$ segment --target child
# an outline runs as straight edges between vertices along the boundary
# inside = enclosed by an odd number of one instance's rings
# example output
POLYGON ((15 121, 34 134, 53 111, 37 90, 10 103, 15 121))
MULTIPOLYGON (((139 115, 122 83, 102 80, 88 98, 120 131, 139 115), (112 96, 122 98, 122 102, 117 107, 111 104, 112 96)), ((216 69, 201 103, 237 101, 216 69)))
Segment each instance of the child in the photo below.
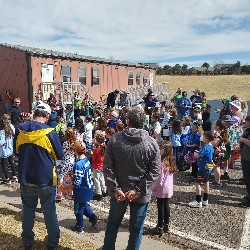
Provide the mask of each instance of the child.
POLYGON ((170 212, 169 201, 173 194, 173 175, 176 171, 176 167, 173 154, 173 150, 172 146, 170 142, 161 142, 160 146, 161 160, 162 158, 161 166, 162 166, 160 175, 155 182, 152 189, 152 195, 157 198, 158 219, 158 223, 156 227, 152 231, 152 233, 160 236, 164 233, 169 232, 169 224, 170 212))
POLYGON ((86 123, 85 124, 85 138, 86 148, 87 150, 91 150, 92 146, 92 141, 93 137, 92 139, 93 134, 92 133, 93 128, 92 121, 92 117, 90 116, 86 116, 85 119, 86 123))
POLYGON ((110 138, 115 134, 115 130, 113 128, 107 127, 105 131, 106 135, 106 139, 105 144, 107 145, 109 141, 110 138))
POLYGON ((17 168, 15 162, 14 164, 13 151, 13 139, 14 133, 10 125, 10 121, 2 117, 1 116, 0 123, 0 151, 1 165, 5 176, 5 180, 2 181, 2 184, 10 185, 11 181, 16 182, 18 181, 17 177, 16 168, 17 168), (10 176, 8 168, 8 162, 9 162, 11 166, 12 178, 10 178, 10 176))
POLYGON ((245 118, 247 117, 248 109, 248 105, 246 101, 242 101, 241 104, 241 110, 243 117, 243 118, 242 122, 245 123, 245 118))
POLYGON ((105 135, 100 133, 98 133, 95 138, 96 146, 93 151, 92 158, 93 177, 94 181, 95 190, 96 194, 94 198, 99 201, 100 200, 101 200, 104 194, 105 197, 106 193, 106 189, 104 177, 103 173, 103 169, 104 153, 106 148, 105 141, 105 135))
POLYGON ((70 228, 77 232, 82 233, 84 228, 84 223, 83 214, 87 217, 92 224, 92 227, 96 227, 99 222, 97 217, 92 210, 88 202, 93 199, 93 185, 91 173, 91 166, 89 161, 87 157, 85 156, 86 148, 81 142, 77 141, 74 146, 75 153, 78 159, 75 164, 73 170, 73 191, 74 207, 74 211, 76 218, 76 225, 70 228))
POLYGON ((198 166, 198 174, 197 176, 195 185, 196 189, 196 198, 195 200, 188 203, 189 207, 201 208, 203 204, 205 206, 209 205, 208 204, 209 184, 209 178, 213 168, 213 155, 214 151, 213 146, 211 143, 214 139, 214 137, 211 132, 205 132, 203 136, 203 141, 205 144, 203 148, 198 152, 198 151, 194 152, 194 158, 199 159, 198 166), (200 183, 203 182, 204 184, 204 195, 202 200, 201 198, 201 188, 200 183))
POLYGON ((181 142, 181 122, 178 120, 173 120, 172 123, 172 129, 170 129, 169 133, 171 145, 172 145, 173 149, 174 156, 178 170, 181 171, 185 170, 185 169, 183 165, 183 148, 181 142))
POLYGON ((159 114, 157 113, 153 113, 151 116, 151 123, 149 127, 149 135, 155 139, 158 143, 162 140, 161 137, 161 126, 159 122, 160 118, 159 114))
MULTIPOLYGON (((62 183, 64 179, 67 179, 69 174, 72 172, 75 162, 74 145, 76 141, 76 137, 75 133, 73 129, 69 127, 66 131, 65 134, 65 140, 63 144, 63 148, 64 154, 62 162, 62 166, 58 173, 58 178, 60 179, 60 183, 62 183)), ((60 191, 58 191, 58 194, 56 198, 57 201, 60 201, 64 199, 64 197, 60 191)))

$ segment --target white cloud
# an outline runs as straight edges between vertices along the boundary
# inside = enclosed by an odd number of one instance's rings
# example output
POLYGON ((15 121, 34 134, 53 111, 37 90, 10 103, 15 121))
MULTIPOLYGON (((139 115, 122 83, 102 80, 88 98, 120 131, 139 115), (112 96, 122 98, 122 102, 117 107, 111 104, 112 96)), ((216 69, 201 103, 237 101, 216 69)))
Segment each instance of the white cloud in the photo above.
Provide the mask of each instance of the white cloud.
POLYGON ((156 1, 150 0, 93 0, 89 1, 73 0, 48 1, 28 0, 14 0, 10 1, 0 0, 1 11, 0 22, 0 42, 70 52, 91 56, 108 57, 112 56, 116 59, 135 61, 164 61, 164 59, 177 58, 215 54, 233 53, 249 51, 250 29, 242 27, 243 19, 250 23, 249 0, 205 0, 201 1, 195 0, 160 0, 156 1))

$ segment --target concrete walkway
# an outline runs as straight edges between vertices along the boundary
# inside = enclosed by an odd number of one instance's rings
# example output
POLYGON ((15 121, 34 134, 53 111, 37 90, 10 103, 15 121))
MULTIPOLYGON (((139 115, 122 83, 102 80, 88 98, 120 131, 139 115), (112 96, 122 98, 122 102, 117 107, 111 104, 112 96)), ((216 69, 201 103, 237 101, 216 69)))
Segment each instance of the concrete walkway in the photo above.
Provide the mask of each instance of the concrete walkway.
MULTIPOLYGON (((101 221, 98 225, 96 229, 92 228, 90 223, 86 220, 85 228, 85 232, 82 234, 75 233, 68 229, 75 224, 75 218, 74 214, 72 210, 59 205, 57 205, 57 212, 60 228, 61 231, 71 235, 80 239, 83 241, 87 241, 92 243, 100 247, 102 246, 103 242, 106 224, 101 221)), ((0 205, 7 208, 17 212, 21 211, 22 207, 19 190, 15 190, 11 187, 4 185, 0 185, 0 205)), ((178 248, 171 246, 145 236, 143 236, 142 244, 141 249, 145 250, 149 249, 166 250, 177 250, 178 248)), ((128 240, 129 234, 127 230, 122 228, 118 233, 118 237, 116 243, 116 249, 121 250, 126 248, 128 240)), ((38 204, 38 209, 36 213, 36 220, 44 222, 42 213, 39 209, 40 207, 38 204)))

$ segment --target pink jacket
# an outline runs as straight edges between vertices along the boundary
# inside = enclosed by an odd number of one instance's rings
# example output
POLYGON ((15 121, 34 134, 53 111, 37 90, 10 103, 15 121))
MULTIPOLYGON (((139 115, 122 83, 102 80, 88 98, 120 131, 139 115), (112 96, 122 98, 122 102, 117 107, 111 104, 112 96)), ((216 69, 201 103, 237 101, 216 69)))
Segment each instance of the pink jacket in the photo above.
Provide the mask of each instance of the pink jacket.
POLYGON ((165 164, 164 163, 160 163, 162 164, 161 173, 157 179, 154 183, 152 189, 152 195, 156 198, 171 198, 173 194, 173 174, 169 174, 169 172, 168 171, 164 172, 163 169, 165 168, 165 164))

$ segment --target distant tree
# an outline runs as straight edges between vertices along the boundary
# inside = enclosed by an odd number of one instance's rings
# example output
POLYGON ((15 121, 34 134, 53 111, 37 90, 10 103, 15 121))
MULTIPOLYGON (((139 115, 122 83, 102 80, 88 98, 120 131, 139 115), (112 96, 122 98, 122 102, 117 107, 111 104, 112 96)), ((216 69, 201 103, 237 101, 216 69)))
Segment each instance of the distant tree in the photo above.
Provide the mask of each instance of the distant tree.
POLYGON ((236 74, 240 74, 241 70, 241 65, 240 61, 237 61, 232 67, 232 73, 236 74))
POLYGON ((181 74, 182 68, 180 64, 176 64, 172 69, 173 74, 181 74))
POLYGON ((166 65, 163 67, 164 73, 168 75, 172 73, 172 67, 170 65, 166 65))
POLYGON ((241 72, 244 74, 250 74, 250 65, 246 64, 247 65, 243 65, 241 68, 241 72))
POLYGON ((205 62, 204 62, 201 67, 204 67, 208 69, 210 67, 209 63, 205 62))
POLYGON ((156 74, 159 75, 163 75, 164 73, 164 71, 162 67, 160 67, 156 70, 156 74))
POLYGON ((182 74, 186 75, 187 73, 188 75, 188 65, 183 64, 181 68, 182 72, 182 74))

